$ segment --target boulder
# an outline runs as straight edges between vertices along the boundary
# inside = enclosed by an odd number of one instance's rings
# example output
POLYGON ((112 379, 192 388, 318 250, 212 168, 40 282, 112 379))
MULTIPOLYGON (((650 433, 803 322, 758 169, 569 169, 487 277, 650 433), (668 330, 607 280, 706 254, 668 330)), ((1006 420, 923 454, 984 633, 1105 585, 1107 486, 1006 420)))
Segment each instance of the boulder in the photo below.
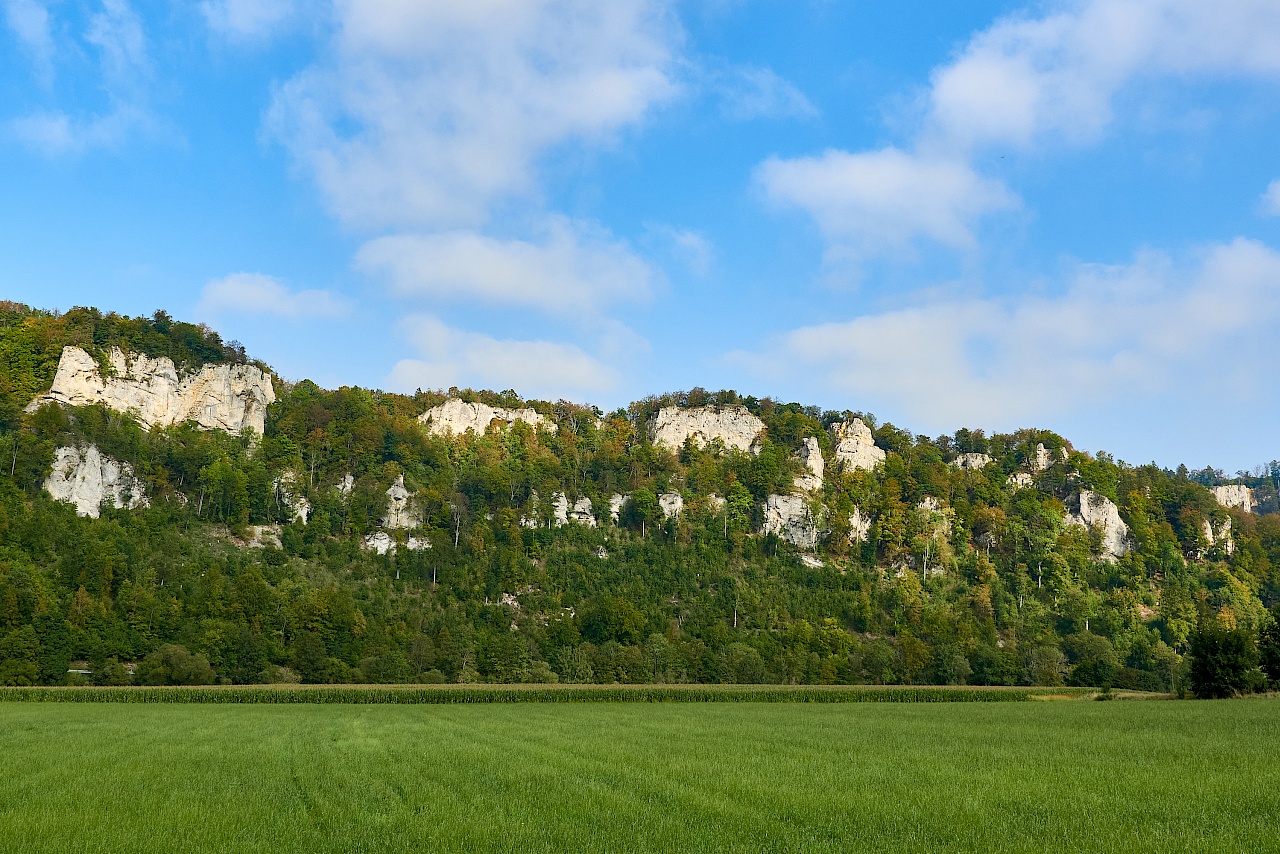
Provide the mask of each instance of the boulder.
POLYGON ((73 406, 101 404, 113 410, 132 414, 145 428, 164 427, 192 421, 202 428, 237 433, 249 427, 260 437, 264 432, 267 406, 276 400, 270 376, 253 365, 206 365, 197 372, 180 377, 172 361, 166 357, 150 358, 142 354, 128 354, 114 347, 109 356, 111 375, 104 376, 95 360, 83 348, 64 347, 50 392, 31 402, 27 409, 31 411, 48 401, 73 406))
POLYGON ((418 527, 421 523, 421 519, 414 506, 413 495, 407 489, 404 483, 403 475, 400 475, 386 493, 388 499, 386 516, 383 521, 383 527, 390 529, 410 529, 418 527))
POLYGON ((679 493, 664 493, 658 496, 658 502, 665 519, 670 519, 679 516, 683 511, 684 505, 683 496, 679 493))
POLYGON ((825 464, 818 440, 814 437, 808 437, 798 453, 799 459, 805 464, 807 471, 794 479, 795 489, 802 492, 818 492, 823 489, 825 464))
POLYGON ((691 408, 667 407, 660 409, 649 426, 650 437, 653 443, 674 450, 680 449, 690 439, 700 448, 716 440, 721 441, 725 448, 757 453, 759 439, 764 430, 765 424, 741 405, 730 405, 719 407, 710 406, 691 408))
POLYGON ((396 545, 391 536, 384 531, 378 531, 365 536, 361 543, 361 547, 366 550, 373 551, 380 555, 385 555, 389 553, 393 553, 396 549, 396 545))
POLYGON ((763 534, 774 534, 800 548, 810 549, 816 546, 820 537, 820 533, 817 522, 809 508, 807 500, 802 495, 769 495, 764 508, 764 522, 762 528, 763 534))
POLYGON ((885 460, 886 455, 883 450, 875 446, 872 431, 861 419, 855 418, 849 421, 833 423, 829 428, 834 447, 834 459, 848 469, 861 469, 870 470, 885 460))
POLYGON ((573 522, 590 527, 597 527, 597 521, 594 516, 592 502, 584 496, 579 499, 571 505, 564 493, 555 493, 552 506, 555 526, 563 526, 569 522, 573 522))
POLYGON ((958 469, 970 470, 979 470, 994 462, 993 458, 986 454, 978 453, 965 453, 960 455, 950 464, 958 469))
POLYGON ((1109 562, 1113 562, 1130 551, 1128 541, 1129 529, 1121 518, 1117 505, 1108 498, 1088 490, 1082 490, 1079 494, 1068 500, 1068 514, 1065 520, 1066 524, 1100 530, 1102 537, 1102 560, 1109 562))
POLYGON ((551 420, 531 409, 509 409, 494 407, 481 403, 468 403, 458 399, 452 399, 430 409, 417 418, 431 435, 462 435, 469 431, 483 436, 493 422, 498 421, 505 427, 518 421, 530 424, 536 429, 549 429, 554 425, 551 420))
POLYGON ((134 509, 150 506, 142 483, 136 479, 131 466, 101 454, 96 446, 88 445, 83 447, 61 447, 56 449, 52 469, 42 486, 55 500, 74 504, 78 516, 99 518, 101 505, 105 502, 118 509, 134 509))
POLYGON ((1257 505, 1252 489, 1246 486, 1234 484, 1230 485, 1212 487, 1211 491, 1219 504, 1228 508, 1237 508, 1249 514, 1257 505))

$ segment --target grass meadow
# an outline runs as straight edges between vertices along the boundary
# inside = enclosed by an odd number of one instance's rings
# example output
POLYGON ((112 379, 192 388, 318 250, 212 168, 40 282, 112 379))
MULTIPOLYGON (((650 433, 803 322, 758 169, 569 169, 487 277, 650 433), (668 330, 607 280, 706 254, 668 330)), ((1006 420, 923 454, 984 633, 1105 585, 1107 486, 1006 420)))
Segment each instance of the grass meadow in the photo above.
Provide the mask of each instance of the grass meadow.
POLYGON ((1179 851, 1280 851, 1280 700, 1219 702, 771 703, 545 703, 393 705, 318 704, 284 705, 73 703, 0 703, 0 851, 8 852, 757 851, 1179 851))

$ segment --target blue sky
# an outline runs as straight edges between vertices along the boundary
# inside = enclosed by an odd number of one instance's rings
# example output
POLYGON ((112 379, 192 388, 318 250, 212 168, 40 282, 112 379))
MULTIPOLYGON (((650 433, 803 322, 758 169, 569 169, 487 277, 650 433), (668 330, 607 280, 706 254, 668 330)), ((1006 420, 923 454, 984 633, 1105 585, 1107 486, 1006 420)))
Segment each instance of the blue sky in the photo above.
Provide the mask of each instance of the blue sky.
POLYGON ((135 315, 160 309, 210 323, 291 378, 398 390, 473 385, 613 407, 650 393, 702 385, 868 412, 920 433, 1043 426, 1129 461, 1245 469, 1279 456, 1275 353, 1280 336, 1280 6, 1270 0, 1082 0, 1038 3, 782 0, 358 0, 0 0, 0 279, 5 297, 52 309, 88 304, 135 315))

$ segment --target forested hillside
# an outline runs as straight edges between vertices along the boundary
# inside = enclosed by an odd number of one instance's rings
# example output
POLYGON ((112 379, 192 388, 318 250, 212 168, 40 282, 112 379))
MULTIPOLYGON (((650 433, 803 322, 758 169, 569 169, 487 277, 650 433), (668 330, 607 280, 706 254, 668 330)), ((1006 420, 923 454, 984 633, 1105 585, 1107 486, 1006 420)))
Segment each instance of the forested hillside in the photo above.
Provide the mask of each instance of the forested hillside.
POLYGON ((84 308, 58 315, 0 302, 0 684, 153 681, 613 681, 1085 684, 1168 690, 1178 676, 1189 637, 1202 621, 1258 632, 1280 596, 1280 466, 1231 479, 1211 469, 1175 471, 1077 452, 1065 438, 1039 429, 989 436, 975 426, 941 437, 919 436, 870 416, 699 389, 645 400, 610 414, 569 402, 525 401, 516 394, 456 390, 405 395, 276 380, 263 437, 182 426, 144 430, 133 417, 101 406, 28 405, 50 389, 64 346, 82 347, 108 372, 110 349, 170 358, 182 376, 208 365, 247 363, 243 349, 205 328, 157 315, 135 320, 84 308), (92 447, 128 469, 150 504, 129 510, 103 503, 99 519, 83 516, 44 490, 59 449, 92 447), (765 426, 750 451, 688 441, 674 450, 651 442, 650 425, 660 408, 742 405, 765 426), (765 529, 769 497, 796 493, 802 449, 812 438, 828 460, 825 475, 804 497, 818 542, 803 549, 765 529), (450 399, 535 411, 550 423, 495 423, 480 435, 434 435, 417 417, 450 399), (885 460, 871 469, 834 465, 831 427, 856 418, 868 425, 885 460), (1128 533, 1117 550, 1100 528, 1068 523, 1083 491, 1115 505, 1128 533), (1256 510, 1223 507, 1209 488, 1230 482, 1252 489, 1256 510), (412 511, 404 525, 387 521, 398 482, 412 511))

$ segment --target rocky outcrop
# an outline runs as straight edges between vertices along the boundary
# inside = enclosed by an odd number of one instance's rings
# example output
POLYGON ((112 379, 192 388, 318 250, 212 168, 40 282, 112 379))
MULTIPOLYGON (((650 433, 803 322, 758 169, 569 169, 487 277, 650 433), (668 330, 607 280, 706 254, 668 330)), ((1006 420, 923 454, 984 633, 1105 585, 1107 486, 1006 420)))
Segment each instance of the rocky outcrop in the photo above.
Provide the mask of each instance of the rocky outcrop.
POLYGON ((400 475, 386 493, 388 499, 386 515, 383 520, 383 527, 390 529, 410 529, 418 527, 422 520, 414 505, 413 495, 405 487, 403 475, 400 475))
POLYGON ((872 522, 870 516, 863 516, 860 508, 854 507, 853 513, 849 518, 849 539, 850 543, 867 542, 872 522))
POLYGON ((1113 562, 1130 551, 1128 542, 1129 530, 1121 518, 1117 505, 1108 498, 1088 490, 1082 490, 1079 494, 1068 500, 1068 514, 1065 520, 1066 524, 1089 528, 1100 532, 1102 539, 1102 560, 1113 562))
MULTIPOLYGON (((1220 547, 1225 555, 1229 556, 1234 553, 1234 539, 1232 535, 1231 519, 1228 517, 1219 524, 1215 525, 1211 519, 1205 519, 1203 523, 1203 535, 1209 551, 1220 547)), ((1205 557, 1202 553, 1200 557, 1205 557)))
POLYGON ((280 526, 275 524, 257 525, 248 527, 249 539, 243 543, 249 548, 263 549, 268 548, 282 549, 281 535, 282 531, 280 526))
POLYGON ((619 520, 621 510, 626 500, 623 495, 616 493, 610 496, 609 503, 609 516, 612 523, 617 524, 619 520))
POLYGON ((562 526, 570 522, 574 522, 589 527, 597 527, 597 521, 594 515, 592 502, 585 496, 580 498, 571 505, 564 493, 555 493, 553 497, 552 506, 555 526, 562 526))
POLYGON ((829 428, 834 447, 834 459, 848 470, 859 469, 871 470, 886 459, 886 453, 875 445, 872 430, 860 419, 855 418, 846 422, 836 422, 829 428))
MULTIPOLYGON (((1027 465, 1033 473, 1047 470, 1055 461, 1055 455, 1043 443, 1039 443, 1027 460, 1027 465)), ((1057 459, 1064 461, 1068 459, 1068 452, 1065 447, 1058 450, 1057 459)))
POLYGON ((970 470, 980 470, 995 461, 989 455, 980 453, 965 453, 960 455, 950 464, 958 469, 970 470))
POLYGON ((706 497, 705 506, 712 515, 717 515, 724 511, 727 503, 726 499, 714 493, 706 497))
POLYGON ((361 547, 366 550, 375 552, 380 555, 385 555, 394 552, 396 547, 395 541, 389 534, 384 531, 378 531, 365 536, 361 543, 361 547))
POLYGON ((205 365, 199 372, 180 377, 172 361, 168 357, 150 358, 141 354, 127 354, 119 348, 112 348, 109 358, 111 370, 105 377, 93 357, 79 347, 65 347, 50 392, 32 402, 28 409, 32 410, 45 402, 55 402, 73 406, 101 404, 116 411, 131 413, 145 428, 162 427, 193 421, 201 428, 236 433, 250 427, 260 437, 264 431, 267 406, 276 400, 270 376, 253 365, 205 365))
POLYGON ((727 449, 758 452, 758 441, 765 427, 764 423, 743 406, 730 405, 719 407, 710 406, 693 408, 666 407, 660 410, 649 426, 650 438, 654 444, 677 450, 689 439, 699 448, 719 439, 727 449))
POLYGON ((1211 491, 1219 504, 1228 508, 1237 508, 1249 514, 1257 505, 1252 489, 1243 485, 1227 485, 1212 487, 1211 491))
POLYGON ((818 492, 823 489, 825 464, 821 448, 816 438, 808 437, 798 453, 799 458, 806 467, 807 471, 794 479, 795 489, 802 492, 818 492))
POLYGON ((354 476, 349 473, 335 485, 335 489, 344 497, 349 497, 354 489, 355 481, 354 476))
POLYGON ((664 493, 658 496, 658 503, 663 513, 664 519, 669 519, 677 517, 683 512, 684 506, 684 501, 681 493, 664 493))
POLYGON ((503 426, 509 426, 516 422, 524 422, 536 428, 549 429, 554 425, 551 420, 531 409, 509 409, 494 407, 481 403, 468 403, 458 399, 452 399, 430 409, 417 418, 431 435, 463 435, 469 430, 482 437, 494 421, 502 422, 503 426))
POLYGON ((802 549, 810 549, 817 545, 820 538, 820 530, 805 498, 800 495, 770 495, 765 503, 762 533, 776 535, 780 538, 802 549))
POLYGON ((117 509, 134 509, 150 506, 142 483, 135 478, 132 467, 101 454, 94 445, 82 447, 61 447, 56 450, 52 470, 42 486, 55 500, 74 504, 78 516, 98 518, 104 501, 117 509))
POLYGON ((1007 484, 1016 488, 1029 488, 1035 485, 1034 477, 1030 473, 1024 472, 1015 472, 1006 479, 1007 484))
POLYGON ((292 471, 286 471, 276 478, 273 485, 277 501, 290 511, 294 520, 306 524, 312 508, 308 499, 304 496, 299 488, 297 475, 292 471))

